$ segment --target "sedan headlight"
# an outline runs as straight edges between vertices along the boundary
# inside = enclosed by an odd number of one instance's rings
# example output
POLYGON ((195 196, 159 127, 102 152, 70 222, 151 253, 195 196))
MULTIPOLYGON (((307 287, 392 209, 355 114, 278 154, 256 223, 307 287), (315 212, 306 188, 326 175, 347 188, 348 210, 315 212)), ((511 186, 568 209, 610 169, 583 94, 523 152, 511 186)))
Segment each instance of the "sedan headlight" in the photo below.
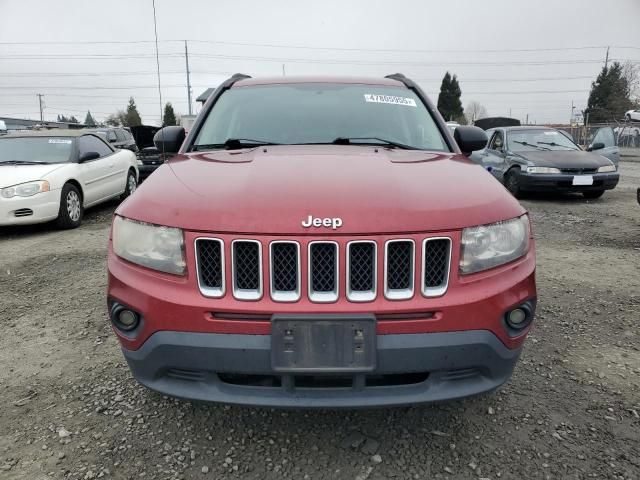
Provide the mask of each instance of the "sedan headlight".
POLYGON ((114 251, 120 257, 133 263, 155 270, 178 275, 184 275, 186 271, 186 265, 184 253, 184 241, 182 229, 154 225, 135 221, 116 216, 114 220, 112 238, 114 251))
POLYGON ((598 168, 598 173, 607 173, 616 172, 616 168, 615 165, 606 165, 608 166, 603 166, 598 168))
POLYGON ((4 198, 11 198, 16 196, 23 197, 27 197, 32 196, 38 193, 46 192, 50 191, 50 186, 49 182, 45 180, 37 181, 20 184, 4 188, 0 190, 0 196, 4 198))
POLYGON ((533 166, 535 167, 527 167, 526 172, 530 174, 557 174, 561 173, 560 169, 551 167, 537 167, 533 166))
POLYGON ((462 248, 459 271, 463 274, 469 274, 489 269, 512 261, 525 255, 528 250, 530 231, 529 222, 527 214, 517 218, 492 224, 466 228, 462 231, 462 248))

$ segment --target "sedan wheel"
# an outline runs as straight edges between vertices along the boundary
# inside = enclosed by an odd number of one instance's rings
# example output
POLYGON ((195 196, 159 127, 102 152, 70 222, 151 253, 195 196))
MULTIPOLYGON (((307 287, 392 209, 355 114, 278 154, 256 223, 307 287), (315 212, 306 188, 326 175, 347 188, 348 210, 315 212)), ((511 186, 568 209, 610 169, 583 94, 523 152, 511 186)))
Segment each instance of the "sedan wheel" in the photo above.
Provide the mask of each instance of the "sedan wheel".
POLYGON ((521 190, 518 176, 518 172, 514 169, 508 171, 506 175, 505 174, 504 184, 507 189, 515 198, 519 198, 522 194, 522 190, 521 190))
POLYGON ((59 228, 68 229, 78 227, 81 223, 83 215, 83 209, 82 196, 79 190, 75 185, 69 183, 64 185, 61 192, 60 205, 56 223, 59 228))

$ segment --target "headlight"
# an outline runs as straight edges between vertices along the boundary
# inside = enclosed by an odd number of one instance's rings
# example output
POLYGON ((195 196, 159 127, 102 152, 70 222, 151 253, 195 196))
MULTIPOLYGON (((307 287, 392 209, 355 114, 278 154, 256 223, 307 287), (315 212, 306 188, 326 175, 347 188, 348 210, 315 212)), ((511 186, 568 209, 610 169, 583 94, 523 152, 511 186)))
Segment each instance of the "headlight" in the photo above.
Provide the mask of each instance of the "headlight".
POLYGON ((560 169, 551 167, 527 167, 526 172, 530 174, 556 174, 561 173, 560 169))
POLYGON ((616 170, 616 169, 615 165, 606 165, 608 166, 603 166, 598 168, 598 173, 604 173, 615 172, 616 170))
POLYGON ((462 248, 460 264, 460 273, 465 274, 477 272, 495 267, 512 261, 524 255, 528 251, 530 234, 529 223, 527 214, 514 219, 487 225, 465 228, 462 233, 462 248))
POLYGON ((184 275, 186 271, 186 265, 184 253, 184 242, 182 230, 177 228, 154 225, 135 221, 116 216, 114 220, 112 237, 114 250, 117 255, 133 263, 155 270, 178 275, 184 275))
POLYGON ((23 197, 28 197, 40 193, 50 191, 50 185, 48 181, 43 180, 41 181, 37 181, 25 183, 4 188, 0 190, 0 195, 4 198, 11 198, 16 196, 23 197))

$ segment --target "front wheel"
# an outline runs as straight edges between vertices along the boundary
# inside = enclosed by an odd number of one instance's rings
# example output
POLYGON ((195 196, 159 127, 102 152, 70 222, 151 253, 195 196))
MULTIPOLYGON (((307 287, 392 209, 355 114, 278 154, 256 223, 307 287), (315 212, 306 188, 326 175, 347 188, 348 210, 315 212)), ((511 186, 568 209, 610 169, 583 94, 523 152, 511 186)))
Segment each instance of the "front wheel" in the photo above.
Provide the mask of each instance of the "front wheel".
POLYGON ((511 169, 506 173, 504 180, 504 184, 508 191, 516 198, 520 198, 522 195, 522 190, 520 186, 518 170, 516 169, 511 169))
POLYGON ((134 172, 130 170, 127 175, 127 178, 125 192, 119 197, 123 200, 133 194, 137 188, 137 181, 136 176, 134 172))
POLYGON ((596 199, 601 197, 605 192, 604 190, 597 190, 595 191, 589 191, 583 192, 583 196, 588 199, 596 199))
POLYGON ((67 183, 62 187, 59 212, 56 222, 57 228, 68 229, 77 228, 81 223, 83 215, 83 205, 81 193, 75 185, 67 183))

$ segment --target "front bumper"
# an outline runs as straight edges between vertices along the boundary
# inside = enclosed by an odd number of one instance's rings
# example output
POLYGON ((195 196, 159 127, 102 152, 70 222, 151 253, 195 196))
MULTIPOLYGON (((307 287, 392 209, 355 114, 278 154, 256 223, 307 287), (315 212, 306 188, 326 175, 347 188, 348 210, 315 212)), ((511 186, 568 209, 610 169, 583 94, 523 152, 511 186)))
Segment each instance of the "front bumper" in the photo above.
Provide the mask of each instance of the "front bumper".
POLYGON ((136 380, 145 386, 166 395, 198 401, 269 407, 302 408, 351 408, 410 405, 463 398, 494 390, 508 380, 522 348, 509 349, 491 332, 484 330, 419 334, 377 335, 377 364, 374 373, 326 376, 320 380, 322 387, 310 386, 310 377, 280 375, 271 369, 271 338, 267 335, 245 335, 164 331, 155 333, 137 350, 122 350, 136 380))
POLYGON ((60 189, 41 193, 28 197, 0 198, 0 226, 42 223, 52 220, 58 217, 60 205, 60 189))
POLYGON ((574 174, 532 174, 522 173, 518 176, 520 187, 523 191, 550 191, 579 192, 609 190, 615 188, 619 181, 619 172, 611 173, 592 174, 593 180, 593 185, 573 185, 574 174))

